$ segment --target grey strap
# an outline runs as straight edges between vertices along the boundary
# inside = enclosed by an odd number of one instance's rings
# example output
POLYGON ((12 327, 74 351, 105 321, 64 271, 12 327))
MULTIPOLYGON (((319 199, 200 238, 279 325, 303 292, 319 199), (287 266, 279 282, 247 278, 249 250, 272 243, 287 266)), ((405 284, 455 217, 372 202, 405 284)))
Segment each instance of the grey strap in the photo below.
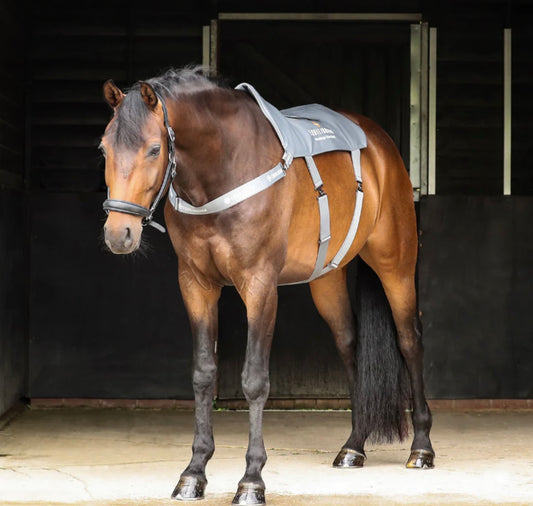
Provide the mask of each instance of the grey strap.
POLYGON ((253 179, 214 199, 202 206, 197 207, 190 204, 178 197, 172 185, 170 187, 168 196, 171 204, 176 211, 193 215, 205 215, 223 211, 263 191, 286 176, 286 168, 280 163, 265 173, 253 179))
POLYGON ((321 275, 323 270, 326 259, 329 243, 331 238, 330 231, 330 225, 329 204, 327 195, 325 193, 317 197, 318 201, 320 217, 320 225, 319 246, 315 268, 308 282, 321 275))
POLYGON ((354 168, 355 177, 358 184, 354 214, 347 234, 345 239, 338 251, 328 266, 324 270, 323 274, 337 268, 344 258, 355 238, 359 224, 362 209, 363 199, 363 192, 361 171, 360 158, 360 150, 354 150, 352 153, 352 161, 354 168))
POLYGON ((305 160, 311 177, 314 185, 315 190, 317 190, 324 185, 323 184, 317 167, 312 156, 305 156, 305 160))
POLYGON ((319 246, 314 270, 307 282, 311 281, 320 275, 323 269, 327 254, 329 243, 331 237, 330 230, 330 221, 329 204, 327 195, 322 188, 323 184, 317 167, 312 156, 306 156, 305 160, 315 188, 319 193, 317 198, 318 202, 320 223, 319 241, 318 242, 319 246))

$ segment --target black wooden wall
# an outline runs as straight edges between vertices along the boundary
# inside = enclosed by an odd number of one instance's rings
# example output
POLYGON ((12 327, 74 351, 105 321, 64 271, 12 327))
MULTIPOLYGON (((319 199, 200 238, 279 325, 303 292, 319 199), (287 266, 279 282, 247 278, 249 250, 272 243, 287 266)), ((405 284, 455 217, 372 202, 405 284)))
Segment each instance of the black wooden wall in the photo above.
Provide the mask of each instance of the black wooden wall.
POLYGON ((530 2, 467 1, 435 4, 429 14, 430 23, 438 28, 437 59, 437 196, 423 198, 420 204, 420 227, 419 296, 425 332, 427 384, 430 395, 439 398, 503 398, 507 397, 532 398, 533 373, 529 365, 533 359, 533 326, 530 320, 530 302, 533 298, 532 274, 533 270, 533 232, 529 224, 533 218, 533 182, 532 151, 533 125, 531 121, 533 88, 532 42, 533 8, 530 2), (503 28, 512 28, 512 196, 503 197, 503 28))
POLYGON ((171 66, 180 66, 201 60, 202 22, 203 10, 200 1, 193 7, 184 2, 172 3, 173 7, 152 9, 130 6, 126 8, 119 2, 104 4, 100 2, 80 2, 75 5, 57 1, 33 4, 30 15, 31 25, 29 48, 31 80, 31 166, 33 188, 48 192, 92 192, 104 190, 102 159, 95 149, 110 115, 109 109, 102 101, 102 84, 111 77, 120 86, 125 87, 142 78, 148 78, 171 66))
POLYGON ((167 237, 152 229, 145 231, 145 252, 132 258, 120 258, 107 252, 101 237, 104 216, 101 205, 105 198, 102 159, 96 147, 112 112, 102 100, 102 84, 111 77, 120 87, 127 87, 139 79, 151 77, 170 66, 181 66, 202 60, 202 26, 205 9, 201 4, 175 3, 167 8, 124 7, 118 3, 106 4, 104 12, 100 2, 85 2, 67 7, 64 2, 56 2, 57 10, 49 2, 33 7, 30 45, 31 101, 31 159, 33 206, 32 213, 30 367, 28 396, 35 397, 187 398, 192 396, 190 383, 191 343, 188 322, 178 293, 176 260, 167 237))
POLYGON ((25 40, 23 26, 23 11, 20 4, 14 1, 0 3, 0 271, 0 415, 26 392, 28 317, 27 306, 28 286, 27 239, 27 205, 28 201, 25 189, 25 167, 24 163, 25 143, 25 40))
POLYGON ((533 381, 531 364, 533 359, 533 326, 531 322, 531 302, 533 298, 533 230, 531 226, 533 215, 533 201, 532 197, 474 196, 440 196, 427 198, 421 207, 421 245, 419 265, 419 290, 426 354, 426 377, 431 396, 435 398, 522 398, 529 399, 533 397, 533 381))
POLYGON ((513 66, 512 103, 512 192, 516 195, 533 195, 533 120, 533 102, 532 98, 533 82, 533 32, 532 28, 533 22, 533 3, 524 3, 513 8, 509 16, 510 24, 513 28, 512 60, 513 66))
POLYGON ((436 186, 439 195, 473 194, 482 195, 499 195, 503 193, 502 173, 503 159, 502 143, 503 135, 503 30, 506 20, 504 3, 493 3, 486 7, 477 2, 465 2, 450 12, 441 4, 443 10, 439 12, 437 52, 437 163, 438 167, 436 186))
MULTIPOLYGON (((533 378, 526 364, 533 359, 528 343, 532 334, 527 301, 532 299, 530 237, 524 230, 533 211, 529 202, 533 191, 531 159, 533 75, 531 62, 531 7, 526 0, 476 0, 437 2, 408 0, 334 1, 318 5, 295 1, 254 2, 253 6, 240 1, 162 2, 154 10, 97 1, 2 3, 0 111, 0 251, 2 284, 0 288, 0 402, 8 404, 19 395, 34 397, 103 397, 190 398, 190 334, 175 280, 176 264, 166 237, 147 230, 151 252, 128 260, 107 254, 101 244, 103 167, 96 148, 110 113, 101 100, 101 84, 110 77, 123 87, 168 68, 202 60, 202 27, 219 12, 242 11, 418 12, 438 30, 437 143, 437 196, 420 201, 421 230, 420 295, 426 330, 428 393, 434 397, 528 397, 533 378), (513 192, 524 197, 502 199, 503 27, 513 27, 513 192), (31 210, 31 276, 28 282, 25 218, 26 209, 31 210), (26 39, 28 64, 25 74, 22 57, 9 48, 23 48, 26 39), (29 349, 29 384, 24 388, 26 345, 29 349), (480 243, 488 256, 479 255, 480 243)), ((293 349, 278 345, 272 371, 277 396, 346 395, 330 370, 338 365, 328 336, 315 352, 333 357, 323 369, 314 369, 313 389, 295 377, 293 364, 301 362, 303 334, 326 334, 326 329, 315 314, 308 326, 297 321, 314 309, 301 303, 290 288, 280 290, 286 313, 278 323, 278 342, 299 336, 293 349)), ((403 53, 382 49, 390 36, 370 25, 360 31, 367 58, 362 71, 373 76, 369 82, 386 89, 387 106, 363 87, 352 66, 348 72, 357 93, 339 92, 388 127, 405 155, 408 141, 402 108, 393 107, 406 96, 396 85, 403 53), (390 62, 377 68, 372 61, 390 62)), ((292 70, 290 53, 264 53, 273 25, 221 25, 221 65, 233 80, 249 80, 282 107, 291 96, 277 91, 267 63, 272 61, 288 75, 292 70)), ((221 304, 221 345, 232 358, 243 340, 238 302, 230 290, 221 304)), ((290 78, 305 95, 335 105, 336 85, 343 76, 318 81, 309 76, 306 52, 290 78)), ((311 47, 337 71, 345 56, 356 67, 359 56, 324 52, 320 36, 356 40, 359 35, 329 26, 313 30, 311 47)), ((238 394, 239 366, 234 360, 226 390, 238 394)), ((286 46, 302 44, 295 36, 286 46)))

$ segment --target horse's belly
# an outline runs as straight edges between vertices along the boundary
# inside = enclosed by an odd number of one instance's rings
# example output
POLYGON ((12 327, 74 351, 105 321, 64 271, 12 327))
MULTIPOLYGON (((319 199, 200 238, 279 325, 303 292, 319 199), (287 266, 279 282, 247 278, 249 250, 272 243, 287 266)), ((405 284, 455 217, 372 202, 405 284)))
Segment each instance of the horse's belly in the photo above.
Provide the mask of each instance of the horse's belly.
MULTIPOLYGON (((292 215, 288 235, 288 245, 285 265, 280 274, 280 284, 294 283, 307 280, 312 274, 316 264, 319 247, 320 225, 320 216, 317 198, 318 194, 313 185, 304 161, 299 159, 296 168, 295 183, 298 187, 295 195, 292 215)), ((316 156, 315 161, 323 181, 323 190, 327 194, 330 222, 331 238, 328 246, 325 266, 331 261, 339 249, 345 238, 351 223, 354 211, 357 188, 349 153, 336 152, 316 156)), ((347 262, 355 255, 351 254, 350 258, 346 258, 347 262)))

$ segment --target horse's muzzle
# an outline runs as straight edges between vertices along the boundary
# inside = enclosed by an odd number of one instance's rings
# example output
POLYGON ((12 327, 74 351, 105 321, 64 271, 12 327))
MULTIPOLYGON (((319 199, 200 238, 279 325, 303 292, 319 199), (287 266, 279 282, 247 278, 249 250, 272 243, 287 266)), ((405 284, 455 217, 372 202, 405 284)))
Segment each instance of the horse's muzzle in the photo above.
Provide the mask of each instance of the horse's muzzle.
POLYGON ((104 227, 104 239, 107 246, 113 254, 128 254, 137 250, 140 244, 141 232, 142 228, 140 224, 130 223, 118 225, 111 224, 109 218, 104 227))

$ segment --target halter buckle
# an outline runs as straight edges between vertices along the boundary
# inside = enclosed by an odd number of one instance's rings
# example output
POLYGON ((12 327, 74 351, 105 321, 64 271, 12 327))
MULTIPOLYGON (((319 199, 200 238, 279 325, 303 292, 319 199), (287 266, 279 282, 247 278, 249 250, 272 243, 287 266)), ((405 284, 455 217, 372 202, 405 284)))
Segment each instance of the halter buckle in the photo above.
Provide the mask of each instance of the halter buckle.
POLYGON ((167 127, 168 135, 168 136, 171 142, 174 143, 175 139, 175 134, 173 128, 170 126, 167 127))

